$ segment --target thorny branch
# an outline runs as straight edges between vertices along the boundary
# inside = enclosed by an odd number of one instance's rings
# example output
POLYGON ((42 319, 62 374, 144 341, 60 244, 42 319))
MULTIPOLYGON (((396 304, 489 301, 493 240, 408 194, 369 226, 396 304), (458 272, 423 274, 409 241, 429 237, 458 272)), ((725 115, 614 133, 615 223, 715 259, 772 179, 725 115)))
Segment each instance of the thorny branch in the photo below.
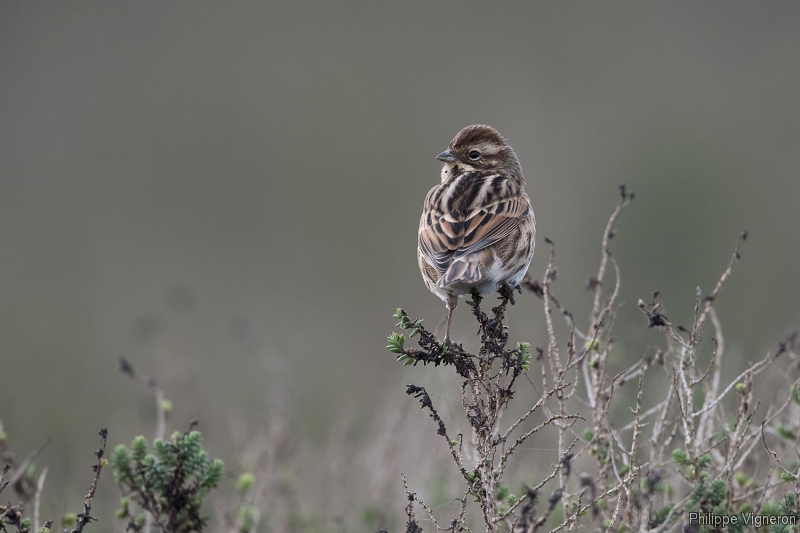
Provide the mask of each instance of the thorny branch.
POLYGON ((726 344, 715 306, 722 288, 741 257, 740 247, 749 234, 740 234, 729 263, 707 297, 698 291, 691 328, 674 326, 654 291, 651 303, 638 302, 649 327, 664 332, 664 344, 652 347, 625 368, 614 368, 620 358, 610 359, 614 342, 613 332, 622 275, 609 247, 618 217, 635 196, 622 185, 618 203, 604 227, 597 275, 589 279, 592 301, 588 327, 581 331, 572 315, 552 293, 557 277, 554 242, 545 238, 551 252, 541 281, 527 276, 522 285, 543 301, 548 345, 533 358, 524 342, 507 350, 508 334, 502 323, 512 297, 506 287, 499 303, 489 314, 482 312, 477 294, 470 303, 479 325, 480 350, 473 355, 457 343, 446 346, 400 309, 396 315, 401 328, 420 338, 419 349, 406 349, 398 337, 390 348, 404 364, 453 365, 462 379, 461 402, 472 436, 451 440, 445 423, 424 388, 412 385, 407 388, 429 412, 449 448, 467 488, 458 514, 445 529, 433 518, 434 510, 415 494, 408 500, 424 507, 437 532, 468 530, 467 498, 474 499, 487 532, 535 533, 551 521, 558 506, 564 513, 560 523, 550 524, 551 532, 586 528, 617 532, 617 526, 642 532, 678 531, 687 512, 710 512, 711 505, 721 505, 732 513, 741 500, 753 501, 753 511, 760 511, 786 482, 800 495, 800 445, 776 450, 767 444, 767 431, 779 436, 782 444, 798 440, 793 429, 779 423, 790 411, 800 418, 800 378, 791 378, 790 392, 756 421, 760 403, 753 398, 753 379, 781 359, 800 365, 796 335, 787 336, 776 352, 747 365, 727 384, 722 381, 726 344), (549 474, 506 505, 497 498, 511 456, 533 435, 551 431, 558 436, 558 461, 549 474), (501 430, 499 416, 518 392, 513 388, 517 375, 523 375, 538 395, 517 419, 501 430), (739 470, 764 464, 753 453, 761 442, 785 479, 762 484, 757 490, 739 470), (554 310, 563 317, 567 330, 566 344, 558 343, 559 331, 551 316, 554 310), (631 394, 627 420, 615 420, 613 415, 631 394), (541 491, 558 477, 558 485, 544 502, 539 502, 541 491), (570 476, 574 463, 594 473, 570 476), (656 399, 652 381, 664 382, 663 395, 656 399), (585 419, 581 408, 589 409, 588 424, 581 432, 575 425, 585 419), (614 271, 614 287, 604 285, 610 263, 614 271), (704 326, 711 321, 714 335, 703 341, 704 326), (790 466, 780 458, 782 452, 796 455, 790 466), (541 363, 537 384, 529 367, 541 363), (636 382, 635 390, 626 391, 625 384, 636 382), (541 421, 530 424, 537 412, 541 421))

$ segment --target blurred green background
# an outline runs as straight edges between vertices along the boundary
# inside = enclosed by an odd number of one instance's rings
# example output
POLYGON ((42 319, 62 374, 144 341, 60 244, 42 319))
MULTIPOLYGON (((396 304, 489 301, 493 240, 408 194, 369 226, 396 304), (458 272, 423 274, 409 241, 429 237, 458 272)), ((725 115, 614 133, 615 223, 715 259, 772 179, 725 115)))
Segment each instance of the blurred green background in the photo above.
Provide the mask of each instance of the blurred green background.
MULTIPOLYGON (((298 492, 332 472, 331 440, 338 434, 344 451, 369 441, 389 408, 404 410, 431 434, 428 419, 403 392, 405 382, 437 383, 442 369, 401 368, 384 348, 396 306, 435 325, 444 317, 444 304, 426 290, 416 268, 415 241, 423 197, 438 179, 437 155, 462 126, 489 123, 506 135, 521 159, 539 226, 532 275, 541 277, 545 264, 544 235, 555 241, 559 276, 555 289, 563 304, 585 320, 590 299, 584 284, 596 271, 603 226, 618 197, 617 184, 626 183, 637 199, 621 220, 612 247, 623 278, 618 336, 621 358, 634 360, 661 341, 634 304, 659 289, 670 319, 689 324, 696 286, 710 290, 727 262, 740 230, 750 230, 742 262, 718 301, 733 366, 760 356, 800 322, 800 31, 800 3, 796 2, 360 2, 3 2, 0 13, 0 417, 19 456, 53 439, 37 463, 51 466, 44 500, 54 516, 81 503, 99 427, 108 426, 113 444, 153 430, 154 410, 150 392, 118 372, 118 358, 127 357, 139 371, 158 378, 175 406, 169 427, 182 429, 198 416, 209 448, 237 472, 242 451, 278 413, 286 423, 287 440, 319 463, 293 473, 298 492)), ((526 293, 511 313, 512 338, 544 346, 540 301, 526 293)), ((357 490, 325 503, 327 516, 344 516, 365 503, 357 490)), ((455 337, 469 344, 475 326, 463 305, 455 314, 455 337)), ((350 483, 367 483, 375 468, 364 463, 350 483)), ((399 487, 399 471, 413 471, 413 456, 386 476, 399 487)), ((415 434, 397 433, 402 442, 438 442, 415 434)), ((110 506, 116 491, 107 480, 102 498, 110 506)), ((98 529, 111 531, 109 506, 98 529)), ((437 393, 458 394, 443 380, 437 393)), ((437 449, 448 472, 446 450, 437 449)))

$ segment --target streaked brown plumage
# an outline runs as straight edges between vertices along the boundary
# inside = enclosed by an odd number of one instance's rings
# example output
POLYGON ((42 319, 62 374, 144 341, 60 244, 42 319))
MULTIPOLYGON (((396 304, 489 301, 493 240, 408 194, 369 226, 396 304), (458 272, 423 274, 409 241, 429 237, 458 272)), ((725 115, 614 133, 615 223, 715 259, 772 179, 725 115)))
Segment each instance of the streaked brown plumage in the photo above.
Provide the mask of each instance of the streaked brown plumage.
POLYGON ((428 289, 445 301, 448 311, 445 341, 449 343, 451 318, 459 297, 476 290, 482 294, 496 292, 503 283, 515 289, 527 271, 534 251, 535 219, 529 198, 524 189, 525 183, 519 161, 514 151, 494 128, 483 125, 473 125, 462 129, 451 142, 448 149, 436 157, 444 163, 441 173, 441 183, 432 188, 426 197, 419 228, 418 247, 418 264, 428 289))

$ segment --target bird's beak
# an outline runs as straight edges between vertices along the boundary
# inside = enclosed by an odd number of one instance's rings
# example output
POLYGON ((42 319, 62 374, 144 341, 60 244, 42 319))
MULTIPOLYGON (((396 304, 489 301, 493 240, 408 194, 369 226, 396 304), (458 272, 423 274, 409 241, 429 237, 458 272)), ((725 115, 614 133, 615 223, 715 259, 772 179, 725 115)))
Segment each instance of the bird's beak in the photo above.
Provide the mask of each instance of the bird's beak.
POLYGON ((456 157, 452 154, 451 150, 448 149, 438 155, 436 158, 437 159, 443 162, 454 162, 456 161, 456 157))

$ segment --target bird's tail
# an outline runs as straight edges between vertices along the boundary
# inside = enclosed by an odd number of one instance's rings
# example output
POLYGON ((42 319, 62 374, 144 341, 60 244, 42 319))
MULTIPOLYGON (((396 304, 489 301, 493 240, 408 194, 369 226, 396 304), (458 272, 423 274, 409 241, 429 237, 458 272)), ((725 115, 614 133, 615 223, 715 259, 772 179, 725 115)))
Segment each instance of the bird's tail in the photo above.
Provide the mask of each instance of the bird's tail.
POLYGON ((455 285, 464 284, 473 284, 478 282, 482 276, 480 262, 474 255, 454 260, 450 265, 447 270, 440 278, 437 283, 440 288, 444 288, 455 285))

